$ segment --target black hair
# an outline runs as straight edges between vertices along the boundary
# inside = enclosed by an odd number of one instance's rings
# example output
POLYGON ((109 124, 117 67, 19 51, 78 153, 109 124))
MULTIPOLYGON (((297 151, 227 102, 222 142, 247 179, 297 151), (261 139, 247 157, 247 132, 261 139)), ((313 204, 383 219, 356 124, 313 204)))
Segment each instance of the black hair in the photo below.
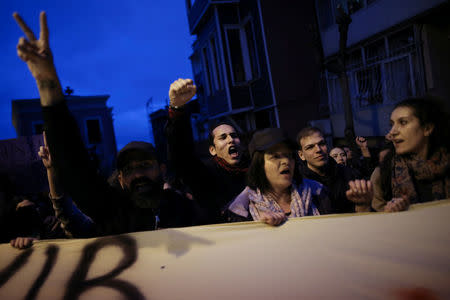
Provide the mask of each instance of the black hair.
MULTIPOLYGON (((264 167, 265 162, 264 157, 265 151, 256 151, 253 155, 251 163, 249 169, 247 173, 247 184, 250 188, 254 190, 259 189, 262 194, 269 192, 272 188, 267 178, 264 167)), ((292 149, 292 154, 295 161, 293 180, 298 184, 303 180, 298 167, 298 162, 295 149, 292 149)))
POLYGON ((230 122, 226 121, 218 121, 211 125, 209 130, 208 137, 208 146, 215 146, 214 143, 214 137, 213 130, 222 125, 226 125, 230 126, 234 129, 236 130, 235 126, 230 122))
POLYGON ((296 143, 297 141, 300 151, 302 148, 300 141, 304 138, 313 135, 314 133, 318 133, 324 136, 324 135, 321 129, 317 127, 312 126, 308 126, 306 127, 305 127, 299 131, 296 138, 296 143))
POLYGON ((419 120, 421 126, 423 127, 427 125, 434 125, 434 128, 429 137, 429 148, 431 154, 439 147, 445 147, 448 151, 449 147, 449 124, 449 113, 442 100, 436 97, 426 95, 428 96, 408 98, 396 104, 394 109, 401 107, 408 107, 412 109, 413 113, 419 120))
MULTIPOLYGON (((401 107, 408 107, 412 109, 413 113, 419 120, 421 126, 434 125, 434 128, 429 137, 429 154, 431 154, 440 147, 444 147, 448 152, 449 146, 449 118, 448 109, 444 104, 442 100, 432 96, 425 96, 421 97, 408 98, 396 104, 394 109, 401 107)), ((384 159, 380 164, 380 170, 381 184, 383 188, 383 198, 387 200, 392 198, 392 189, 391 185, 392 177, 392 160, 395 154, 395 150, 392 145, 392 143, 388 143, 384 149, 391 149, 386 155, 384 159)))

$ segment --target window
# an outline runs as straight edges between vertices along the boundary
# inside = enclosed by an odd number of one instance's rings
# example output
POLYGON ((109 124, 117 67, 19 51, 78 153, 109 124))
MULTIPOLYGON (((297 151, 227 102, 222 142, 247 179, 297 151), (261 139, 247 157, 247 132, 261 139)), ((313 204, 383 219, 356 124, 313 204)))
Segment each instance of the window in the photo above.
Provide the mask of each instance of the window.
POLYGON ((375 65, 371 67, 364 68, 356 72, 357 85, 358 87, 357 93, 357 97, 359 101, 360 106, 366 106, 371 104, 382 103, 383 98, 382 91, 382 86, 380 65, 375 65))
POLYGON ((384 38, 379 40, 374 42, 366 47, 365 48, 365 54, 366 64, 369 64, 375 61, 377 61, 386 57, 386 47, 384 38))
POLYGON ((245 74, 243 58, 242 53, 242 49, 240 37, 240 29, 228 29, 227 31, 228 45, 231 62, 233 81, 236 83, 240 82, 244 82, 246 78, 245 74))
MULTIPOLYGON (((395 103, 402 99, 420 94, 424 89, 424 76, 421 71, 417 53, 417 47, 413 27, 409 27, 398 32, 388 35, 369 44, 364 47, 358 48, 350 53, 347 66, 347 72, 349 83, 350 95, 354 108, 359 109, 371 105, 381 103, 395 103)), ((343 112, 341 84, 337 75, 330 73, 326 73, 328 96, 328 100, 330 109, 330 113, 339 113, 343 112)))
POLYGON ((254 32, 252 22, 248 21, 244 26, 244 29, 246 37, 246 42, 249 56, 250 60, 249 61, 251 65, 251 78, 253 79, 258 77, 259 75, 259 67, 258 60, 257 62, 258 57, 256 49, 256 45, 254 37, 254 32))
POLYGON ((408 52, 409 48, 414 47, 414 32, 412 27, 410 27, 405 30, 400 31, 396 33, 389 37, 388 38, 389 49, 389 53, 391 56, 401 54, 405 52, 408 52))
POLYGON ((202 53, 204 64, 205 73, 207 86, 207 95, 211 95, 212 93, 212 80, 211 75, 212 77, 210 66, 209 58, 207 49, 206 47, 202 49, 202 53))
POLYGON ((89 119, 91 120, 86 120, 86 124, 88 141, 89 144, 98 144, 102 142, 102 137, 100 125, 100 120, 98 119, 89 119))
POLYGON ((214 83, 215 83, 216 90, 221 90, 221 84, 222 86, 221 79, 221 74, 218 61, 217 50, 217 46, 215 37, 212 37, 209 42, 209 47, 210 47, 213 64, 214 83))
POLYGON ((386 78, 386 92, 387 100, 392 102, 398 99, 403 99, 409 97, 413 95, 410 72, 409 56, 405 56, 389 62, 385 64, 386 78))
POLYGON ((252 22, 249 20, 241 26, 229 26, 226 30, 228 52, 231 62, 231 68, 232 80, 234 85, 241 84, 257 78, 259 75, 259 70, 258 57, 252 22))

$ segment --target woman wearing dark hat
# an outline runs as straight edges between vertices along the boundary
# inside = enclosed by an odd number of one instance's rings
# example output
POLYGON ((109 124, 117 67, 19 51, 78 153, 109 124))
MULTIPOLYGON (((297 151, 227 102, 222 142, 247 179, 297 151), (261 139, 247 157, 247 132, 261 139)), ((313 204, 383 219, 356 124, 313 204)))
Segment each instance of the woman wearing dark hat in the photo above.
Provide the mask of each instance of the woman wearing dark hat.
POLYGON ((253 220, 265 222, 272 225, 278 225, 288 218, 315 215, 320 215, 317 205, 330 202, 321 184, 315 181, 301 178, 295 160, 296 145, 285 135, 284 131, 278 128, 268 128, 255 133, 249 145, 249 150, 252 160, 247 176, 247 186, 244 190, 230 205, 228 209, 228 220, 232 222, 253 220))

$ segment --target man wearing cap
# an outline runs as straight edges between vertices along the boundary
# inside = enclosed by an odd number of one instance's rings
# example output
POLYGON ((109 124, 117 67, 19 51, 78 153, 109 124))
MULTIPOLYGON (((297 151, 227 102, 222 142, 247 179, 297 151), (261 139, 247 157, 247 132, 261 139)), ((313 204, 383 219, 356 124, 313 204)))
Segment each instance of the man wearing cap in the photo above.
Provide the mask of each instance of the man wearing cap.
POLYGON ((333 208, 330 212, 339 213, 349 213, 362 210, 365 208, 362 204, 367 203, 373 196, 372 186, 370 182, 360 179, 360 175, 350 168, 342 165, 338 165, 333 159, 329 159, 326 143, 322 132, 319 128, 313 127, 308 127, 301 129, 297 136, 297 140, 299 147, 298 155, 303 162, 300 166, 300 170, 303 176, 321 183, 328 188, 328 192, 333 208))
POLYGON ((169 112, 169 118, 166 130, 168 145, 169 160, 173 165, 177 176, 181 177, 183 181, 192 191, 193 196, 204 209, 206 214, 204 223, 217 223, 226 221, 224 214, 228 203, 234 199, 245 187, 245 175, 248 165, 247 161, 243 159, 241 142, 235 129, 230 123, 220 123, 212 127, 209 136, 209 151, 211 158, 204 162, 195 155, 191 128, 188 116, 184 110, 184 105, 196 94, 196 87, 191 79, 179 79, 171 84, 169 92, 170 101, 169 112))
MULTIPOLYGON (((42 11, 40 18, 41 32, 39 40, 16 12, 14 17, 28 39, 20 38, 17 48, 18 56, 26 63, 38 86, 45 125, 47 129, 47 139, 50 152, 52 156, 55 173, 59 180, 64 193, 71 197, 81 211, 92 219, 96 226, 95 235, 107 235, 146 230, 150 230, 160 227, 186 226, 191 225, 192 202, 184 198, 174 191, 169 189, 163 189, 163 183, 160 174, 160 167, 152 145, 144 142, 132 142, 124 147, 118 154, 118 177, 120 188, 111 187, 104 178, 97 174, 96 168, 90 163, 89 155, 84 145, 75 120, 69 112, 56 71, 48 41, 48 31, 45 13, 42 11)), ((63 205, 62 208, 70 209, 71 205, 63 205)), ((59 195, 63 199, 71 199, 59 195)), ((69 221, 77 222, 77 218, 69 221)), ((65 215, 71 216, 70 212, 65 215)))

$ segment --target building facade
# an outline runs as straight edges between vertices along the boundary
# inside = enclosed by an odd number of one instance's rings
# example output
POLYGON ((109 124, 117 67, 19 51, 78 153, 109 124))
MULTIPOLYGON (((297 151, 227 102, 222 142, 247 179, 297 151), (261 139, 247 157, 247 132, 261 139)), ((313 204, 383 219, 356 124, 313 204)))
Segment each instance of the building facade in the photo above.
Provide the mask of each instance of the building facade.
POLYGON ((337 61, 339 48, 339 31, 335 21, 337 7, 341 6, 353 19, 349 27, 347 49, 348 57, 346 73, 348 77, 356 135, 383 137, 388 132, 390 113, 395 103, 408 97, 432 94, 449 101, 450 97, 450 16, 448 1, 442 0, 315 0, 324 58, 324 70, 321 75, 326 89, 330 115, 329 129, 334 137, 343 137, 345 127, 343 102, 340 82, 337 74, 333 73, 331 66, 337 61))
MULTIPOLYGON (((98 165, 99 169, 104 176, 109 176, 114 168, 115 158, 117 153, 112 113, 112 108, 108 107, 106 103, 109 97, 107 94, 100 96, 65 96, 69 109, 77 121, 81 135, 86 147, 98 165)), ((12 100, 12 121, 18 137, 23 137, 41 134, 43 130, 43 123, 40 102, 39 98, 35 99, 24 99, 12 100)))
POLYGON ((192 46, 193 52, 190 58, 192 65, 194 80, 198 88, 197 97, 199 103, 200 111, 196 118, 195 133, 201 140, 206 138, 208 125, 219 119, 226 119, 234 124, 237 129, 242 132, 268 127, 283 127, 292 136, 310 120, 321 118, 320 103, 320 43, 315 12, 314 1, 287 1, 233 0, 227 1, 205 0, 187 0, 186 5, 190 31, 196 38, 192 46))

